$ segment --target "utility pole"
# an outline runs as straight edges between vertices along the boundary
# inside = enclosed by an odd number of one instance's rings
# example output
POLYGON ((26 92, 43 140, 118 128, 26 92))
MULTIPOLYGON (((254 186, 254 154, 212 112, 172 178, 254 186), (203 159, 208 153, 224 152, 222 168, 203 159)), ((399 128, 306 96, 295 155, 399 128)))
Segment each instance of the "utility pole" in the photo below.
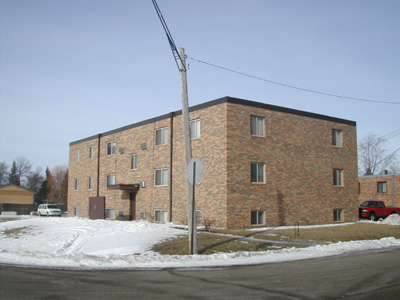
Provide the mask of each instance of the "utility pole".
MULTIPOLYGON (((175 61, 180 72, 181 82, 182 106, 183 125, 185 152, 186 170, 192 158, 189 112, 186 67, 186 59, 184 49, 180 48, 178 53, 175 43, 160 10, 157 4, 156 0, 152 0, 154 6, 168 39, 175 61)), ((187 178, 186 188, 188 211, 189 242, 190 254, 197 254, 198 250, 197 243, 197 228, 195 216, 194 191, 193 186, 187 178)))
MULTIPOLYGON (((179 48, 180 64, 181 89, 182 101, 183 130, 184 136, 185 161, 187 167, 192 158, 191 138, 190 133, 190 122, 189 115, 188 94, 187 84, 186 65, 186 60, 185 53, 183 48, 179 48)), ((190 254, 198 254, 197 239, 197 227, 195 215, 195 209, 193 193, 194 184, 191 184, 187 178, 186 183, 186 190, 188 210, 188 226, 189 248, 190 254)))

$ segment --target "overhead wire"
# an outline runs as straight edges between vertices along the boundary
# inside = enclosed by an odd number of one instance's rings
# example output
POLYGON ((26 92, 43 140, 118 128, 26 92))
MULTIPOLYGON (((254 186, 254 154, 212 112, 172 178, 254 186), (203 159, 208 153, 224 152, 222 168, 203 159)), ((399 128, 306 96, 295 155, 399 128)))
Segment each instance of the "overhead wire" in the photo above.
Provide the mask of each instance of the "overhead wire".
POLYGON ((374 165, 378 165, 384 161, 389 159, 395 155, 397 151, 398 152, 400 149, 399 147, 398 149, 393 152, 381 160, 374 165))
POLYGON ((169 30, 165 20, 157 3, 156 0, 152 0, 154 6, 161 23, 166 34, 175 61, 179 71, 181 71, 181 66, 186 72, 186 67, 181 58, 178 51, 174 41, 172 35, 169 30), (177 62, 180 61, 180 64, 177 62))
POLYGON ((217 68, 234 73, 244 76, 273 84, 278 85, 289 88, 311 93, 327 96, 345 99, 358 101, 378 103, 399 105, 400 102, 394 101, 383 101, 370 99, 360 98, 351 97, 328 93, 304 88, 286 84, 274 81, 242 72, 214 64, 208 62, 193 58, 188 56, 187 58, 193 61, 217 68))

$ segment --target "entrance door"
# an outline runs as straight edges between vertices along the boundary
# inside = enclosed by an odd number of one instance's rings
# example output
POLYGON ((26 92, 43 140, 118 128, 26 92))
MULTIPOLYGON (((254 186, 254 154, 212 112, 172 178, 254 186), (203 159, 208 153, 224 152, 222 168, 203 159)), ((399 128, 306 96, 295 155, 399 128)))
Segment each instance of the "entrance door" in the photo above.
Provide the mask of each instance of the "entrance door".
POLYGON ((90 197, 89 200, 89 219, 105 219, 105 197, 90 197))
POLYGON ((136 193, 130 193, 130 220, 136 220, 136 193))

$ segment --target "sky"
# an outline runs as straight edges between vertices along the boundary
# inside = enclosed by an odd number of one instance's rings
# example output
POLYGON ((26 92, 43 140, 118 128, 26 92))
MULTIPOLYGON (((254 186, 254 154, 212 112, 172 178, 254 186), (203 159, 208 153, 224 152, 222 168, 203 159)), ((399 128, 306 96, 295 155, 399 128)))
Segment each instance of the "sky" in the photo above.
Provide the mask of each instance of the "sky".
MULTIPOLYGON (((187 77, 190 106, 229 96, 356 121, 359 139, 370 134, 381 136, 400 130, 400 0, 373 1, 363 0, 338 1, 214 0, 191 1, 177 0, 158 0, 157 2, 177 46, 185 49, 188 67, 187 77), (332 97, 287 87, 281 84, 339 96, 332 97), (211 64, 264 79, 264 81, 215 67, 211 64), (351 100, 344 97, 372 100, 377 102, 351 100)), ((0 0, 0 160, 11 164, 14 159, 23 156, 37 166, 44 168, 68 163, 69 143, 74 141, 181 109, 181 84, 178 70, 167 39, 151 0, 62 0, 0 0)), ((400 134, 387 141, 388 155, 400 147, 400 134)))
MULTIPOLYGON (((396 249, 400 249, 400 240, 393 237, 388 237, 377 240, 363 240, 316 245, 298 248, 268 241, 268 233, 264 240, 270 244, 265 251, 251 252, 244 251, 224 253, 220 252, 208 255, 162 255, 151 250, 154 245, 168 239, 175 238, 187 233, 171 224, 160 224, 143 221, 128 222, 111 220, 93 220, 82 218, 53 218, 24 216, 16 220, 5 222, 0 222, 0 264, 7 264, 49 268, 96 269, 180 268, 192 268, 257 264, 320 258, 324 257, 353 254, 363 252, 396 249), (6 234, 5 231, 14 229, 29 228, 14 234, 6 234)), ((392 215, 382 221, 375 222, 369 221, 360 221, 378 225, 400 225, 400 215, 392 215)), ((342 224, 299 226, 303 231, 308 228, 349 225, 353 223, 342 223, 342 224)), ((289 229, 294 227, 276 227, 272 229, 289 229)), ((267 230, 273 228, 258 228, 253 230, 267 230)), ((247 243, 244 238, 241 243, 247 243)))

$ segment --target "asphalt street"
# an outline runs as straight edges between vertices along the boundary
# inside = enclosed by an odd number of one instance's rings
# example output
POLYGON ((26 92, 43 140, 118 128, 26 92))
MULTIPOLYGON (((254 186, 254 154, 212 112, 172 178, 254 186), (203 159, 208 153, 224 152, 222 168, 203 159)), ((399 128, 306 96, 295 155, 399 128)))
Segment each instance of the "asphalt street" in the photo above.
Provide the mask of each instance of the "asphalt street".
POLYGON ((42 269, 0 266, 0 299, 61 299, 187 299, 352 299, 400 299, 400 248, 390 251, 367 253, 347 256, 260 265, 202 269, 182 269, 111 271, 107 270, 97 271, 42 269))

